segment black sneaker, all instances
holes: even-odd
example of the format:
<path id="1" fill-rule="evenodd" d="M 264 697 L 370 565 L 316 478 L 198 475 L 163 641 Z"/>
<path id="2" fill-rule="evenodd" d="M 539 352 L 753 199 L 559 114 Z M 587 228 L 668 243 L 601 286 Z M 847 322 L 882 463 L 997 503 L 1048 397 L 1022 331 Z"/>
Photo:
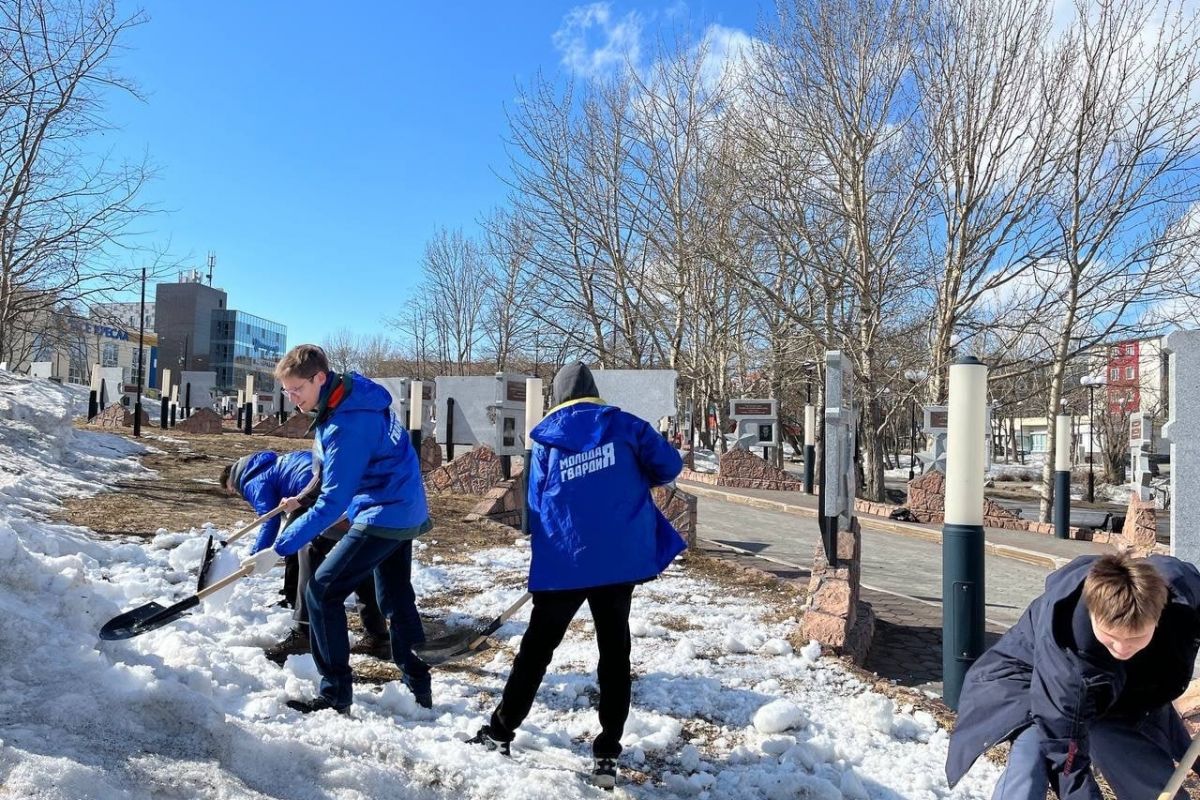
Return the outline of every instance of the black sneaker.
<path id="1" fill-rule="evenodd" d="M 591 781 L 595 786 L 607 790 L 611 790 L 615 788 L 617 769 L 617 759 L 610 757 L 598 757 L 594 757 Z"/>
<path id="2" fill-rule="evenodd" d="M 287 706 L 304 714 L 330 709 L 344 715 L 349 713 L 350 705 L 339 707 L 334 705 L 326 698 L 322 696 L 318 696 L 309 700 L 290 700 L 286 702 Z"/>
<path id="3" fill-rule="evenodd" d="M 381 660 L 391 660 L 392 656 L 389 634 L 380 634 L 364 633 L 353 648 L 351 652 L 365 654 Z"/>
<path id="4" fill-rule="evenodd" d="M 264 653 L 269 660 L 281 665 L 285 662 L 289 655 L 305 653 L 310 652 L 310 643 L 307 630 L 293 629 L 283 640 L 267 648 Z"/>
<path id="5" fill-rule="evenodd" d="M 504 741 L 494 738 L 488 725 L 483 725 L 474 736 L 467 740 L 467 743 L 478 744 L 484 746 L 487 750 L 499 752 L 504 756 L 511 757 L 510 748 L 510 742 Z"/>

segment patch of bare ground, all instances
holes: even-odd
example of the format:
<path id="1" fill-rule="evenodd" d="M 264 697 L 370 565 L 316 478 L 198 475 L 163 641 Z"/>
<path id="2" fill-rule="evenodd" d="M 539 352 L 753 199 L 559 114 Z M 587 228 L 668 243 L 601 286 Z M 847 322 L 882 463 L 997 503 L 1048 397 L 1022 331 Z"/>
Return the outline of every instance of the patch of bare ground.
<path id="1" fill-rule="evenodd" d="M 165 436 L 152 428 L 139 441 L 159 451 L 143 455 L 141 463 L 158 474 L 119 482 L 110 490 L 87 498 L 67 500 L 54 518 L 87 527 L 100 534 L 151 537 L 160 528 L 184 530 L 210 522 L 226 529 L 239 520 L 247 522 L 254 517 L 247 503 L 220 492 L 218 482 L 222 467 L 242 456 L 268 449 L 285 452 L 310 448 L 311 441 L 235 433 L 205 435 L 168 431 Z"/>

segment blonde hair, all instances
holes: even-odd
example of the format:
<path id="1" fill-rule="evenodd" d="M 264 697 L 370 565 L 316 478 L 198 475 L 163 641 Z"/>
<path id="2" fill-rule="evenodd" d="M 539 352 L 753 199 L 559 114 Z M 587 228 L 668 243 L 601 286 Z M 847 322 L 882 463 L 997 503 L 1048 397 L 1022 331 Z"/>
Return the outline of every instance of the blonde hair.
<path id="1" fill-rule="evenodd" d="M 323 349 L 316 345 L 310 344 L 301 344 L 288 351 L 275 367 L 274 374 L 277 379 L 288 377 L 294 377 L 308 380 L 320 372 L 328 372 L 330 369 L 327 357 Z"/>
<path id="2" fill-rule="evenodd" d="M 1082 598 L 1087 609 L 1099 624 L 1117 631 L 1140 631 L 1157 624 L 1168 599 L 1168 587 L 1160 573 L 1146 559 L 1135 559 L 1125 553 L 1105 555 L 1094 562 L 1084 582 Z"/>

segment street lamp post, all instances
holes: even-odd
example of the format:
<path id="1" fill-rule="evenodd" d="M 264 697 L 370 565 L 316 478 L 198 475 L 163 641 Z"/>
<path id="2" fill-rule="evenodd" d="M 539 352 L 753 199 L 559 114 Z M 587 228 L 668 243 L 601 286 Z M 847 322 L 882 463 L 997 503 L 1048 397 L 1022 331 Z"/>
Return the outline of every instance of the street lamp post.
<path id="1" fill-rule="evenodd" d="M 910 398 L 910 463 L 908 473 L 909 482 L 914 480 L 915 473 L 914 469 L 915 463 L 915 442 L 917 429 L 915 420 L 916 404 L 915 390 L 917 385 L 928 377 L 927 372 L 920 370 L 906 370 L 904 374 L 905 379 L 913 386 L 913 394 Z"/>
<path id="2" fill-rule="evenodd" d="M 1104 378 L 1100 376 L 1085 375 L 1081 379 L 1081 384 L 1087 387 L 1089 400 L 1089 415 L 1088 462 L 1089 466 L 1088 479 L 1087 500 L 1090 504 L 1095 501 L 1095 479 L 1094 474 L 1095 442 L 1094 393 L 1095 387 L 1107 385 Z"/>
<path id="3" fill-rule="evenodd" d="M 134 414 L 133 433 L 135 437 L 140 437 L 141 433 L 142 402 L 142 396 L 144 381 L 144 345 L 145 299 L 146 270 L 143 266 L 141 276 L 140 322 L 139 331 L 136 401 L 134 408 Z"/>

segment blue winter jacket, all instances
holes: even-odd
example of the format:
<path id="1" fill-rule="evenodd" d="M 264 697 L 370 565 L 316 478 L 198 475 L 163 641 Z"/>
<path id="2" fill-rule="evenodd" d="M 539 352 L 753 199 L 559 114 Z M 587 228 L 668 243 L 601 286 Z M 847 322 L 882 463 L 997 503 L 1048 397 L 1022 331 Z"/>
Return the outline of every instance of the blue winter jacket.
<path id="1" fill-rule="evenodd" d="M 946 771 L 951 786 L 958 782 L 977 758 L 994 745 L 1011 739 L 1031 725 L 1038 725 L 1057 796 L 1062 800 L 1099 800 L 1102 796 L 1090 768 L 1088 729 L 1093 721 L 1102 718 L 1128 720 L 1177 759 L 1181 759 L 1189 739 L 1178 715 L 1169 704 L 1187 689 L 1200 643 L 1200 573 L 1192 564 L 1167 556 L 1151 556 L 1149 560 L 1169 584 L 1169 600 L 1149 645 L 1136 657 L 1151 665 L 1154 678 L 1134 685 L 1126 681 L 1126 663 L 1110 659 L 1098 663 L 1073 647 L 1072 620 L 1081 598 L 1083 582 L 1097 556 L 1081 556 L 1048 576 L 1044 593 L 1032 602 L 1019 621 L 972 665 L 964 680 L 955 730 L 950 739 Z"/>
<path id="2" fill-rule="evenodd" d="M 271 451 L 264 451 L 251 455 L 241 476 L 238 488 L 242 496 L 250 503 L 257 515 L 261 516 L 276 508 L 284 498 L 298 496 L 311 481 L 313 457 L 309 450 L 281 454 Z M 257 552 L 273 545 L 279 530 L 281 516 L 277 515 L 262 525 L 252 550 Z"/>
<path id="3" fill-rule="evenodd" d="M 661 573 L 687 545 L 652 501 L 650 488 L 671 482 L 683 468 L 679 454 L 646 422 L 594 397 L 558 406 L 530 434 L 533 444 L 527 491 L 532 555 L 529 582 L 530 591 L 578 589 L 651 579 Z"/>
<path id="4" fill-rule="evenodd" d="M 314 504 L 283 531 L 274 548 L 282 557 L 294 553 L 346 515 L 351 524 L 400 529 L 421 526 L 429 516 L 418 456 L 403 425 L 391 409 L 392 398 L 385 388 L 355 373 L 349 373 L 343 377 L 331 374 L 321 393 L 326 409 L 318 415 L 315 425 L 314 451 L 321 464 L 320 492 Z"/>

